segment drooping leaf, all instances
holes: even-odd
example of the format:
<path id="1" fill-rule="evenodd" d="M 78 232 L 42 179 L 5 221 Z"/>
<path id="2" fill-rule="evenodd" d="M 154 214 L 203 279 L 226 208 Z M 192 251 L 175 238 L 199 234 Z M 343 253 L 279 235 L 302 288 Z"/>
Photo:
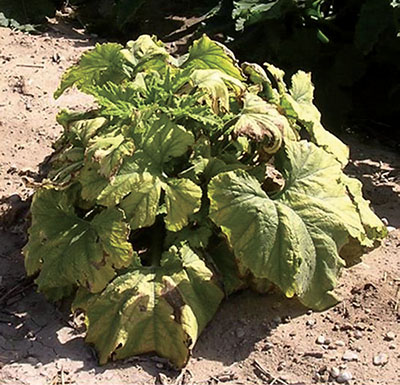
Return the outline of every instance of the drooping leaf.
<path id="1" fill-rule="evenodd" d="M 372 247 L 376 241 L 384 238 L 387 234 L 387 229 L 379 218 L 375 215 L 370 206 L 370 202 L 364 199 L 362 195 L 362 183 L 358 180 L 343 174 L 343 181 L 347 188 L 350 196 L 355 205 L 360 216 L 361 222 L 365 230 L 365 237 L 358 239 L 361 245 L 361 246 Z"/>
<path id="2" fill-rule="evenodd" d="M 127 61 L 134 68 L 135 74 L 141 71 L 152 70 L 159 72 L 165 72 L 167 62 L 170 56 L 161 42 L 157 41 L 157 39 L 148 35 L 140 35 L 137 40 L 128 42 L 125 49 L 122 50 L 122 54 Z"/>
<path id="3" fill-rule="evenodd" d="M 288 115 L 296 119 L 304 126 L 311 136 L 311 140 L 317 145 L 321 147 L 329 153 L 335 156 L 338 161 L 342 163 L 343 166 L 347 164 L 349 157 L 349 151 L 347 146 L 322 126 L 320 113 L 313 103 L 313 99 L 314 87 L 311 81 L 311 75 L 301 71 L 292 76 L 292 86 L 290 90 L 290 94 L 285 93 L 282 99 L 282 106 L 286 111 Z"/>
<path id="4" fill-rule="evenodd" d="M 128 139 L 122 134 L 118 134 L 110 133 L 110 134 L 98 137 L 90 141 L 86 151 L 86 155 L 91 162 L 99 164 L 99 173 L 109 178 L 109 177 L 115 174 L 125 157 L 130 156 L 133 154 L 135 148 L 133 140 Z"/>
<path id="5" fill-rule="evenodd" d="M 188 216 L 195 213 L 200 209 L 201 203 L 202 191 L 200 187 L 188 179 L 169 179 L 168 182 L 163 184 L 166 193 L 165 198 L 167 210 L 167 214 L 165 220 L 167 230 L 172 231 L 178 231 L 188 224 Z"/>
<path id="6" fill-rule="evenodd" d="M 332 291 L 336 284 L 338 272 L 343 263 L 337 251 L 347 240 L 349 236 L 357 237 L 364 231 L 359 220 L 358 214 L 346 192 L 346 188 L 341 182 L 342 173 L 340 164 L 322 150 L 305 142 L 289 142 L 278 155 L 279 168 L 286 178 L 286 185 L 283 191 L 272 200 L 262 189 L 259 182 L 244 171 L 237 171 L 220 174 L 211 181 L 209 189 L 210 202 L 210 217 L 220 227 L 227 237 L 238 259 L 257 277 L 266 278 L 281 288 L 288 297 L 297 294 L 302 302 L 311 307 L 322 309 L 334 304 L 337 300 Z"/>
<path id="7" fill-rule="evenodd" d="M 198 256 L 187 245 L 178 249 L 174 247 L 163 255 L 160 267 L 143 268 L 131 271 L 115 279 L 101 294 L 90 296 L 83 292 L 76 300 L 74 307 L 84 309 L 88 318 L 88 330 L 86 341 L 94 344 L 99 353 L 100 363 L 104 364 L 111 357 L 119 359 L 138 354 L 154 352 L 169 359 L 176 367 L 184 367 L 189 357 L 189 353 L 200 333 L 213 316 L 224 295 L 214 281 L 212 273 Z"/>
<path id="8" fill-rule="evenodd" d="M 243 136 L 252 140 L 260 144 L 261 149 L 268 154 L 272 154 L 278 151 L 282 143 L 283 133 L 290 130 L 290 127 L 285 130 L 289 125 L 287 121 L 277 110 L 274 106 L 264 101 L 263 99 L 256 95 L 248 93 L 244 96 L 243 103 L 243 109 L 234 127 L 234 133 L 238 136 Z"/>
<path id="9" fill-rule="evenodd" d="M 213 69 L 220 70 L 221 72 L 239 80 L 244 80 L 241 70 L 232 52 L 230 51 L 224 46 L 212 40 L 205 35 L 203 37 L 193 43 L 189 50 L 189 56 L 182 66 L 183 68 L 204 69 Z"/>
<path id="10" fill-rule="evenodd" d="M 32 275 L 40 269 L 40 273 L 36 281 L 40 290 L 45 292 L 59 287 L 61 281 L 63 286 L 71 286 L 80 285 L 87 288 L 92 292 L 99 292 L 106 286 L 115 275 L 115 269 L 127 266 L 131 263 L 133 252 L 131 245 L 127 241 L 129 230 L 124 220 L 123 211 L 116 209 L 108 209 L 95 216 L 92 220 L 78 217 L 74 211 L 68 192 L 46 189 L 36 192 L 32 207 L 33 221 L 31 229 L 31 238 L 24 250 L 25 254 L 25 264 L 28 274 Z"/>

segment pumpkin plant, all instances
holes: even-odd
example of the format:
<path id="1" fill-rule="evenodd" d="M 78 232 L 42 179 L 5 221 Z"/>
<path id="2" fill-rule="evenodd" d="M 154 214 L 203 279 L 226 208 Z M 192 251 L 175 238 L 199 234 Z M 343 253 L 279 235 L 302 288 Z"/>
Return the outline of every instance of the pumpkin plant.
<path id="1" fill-rule="evenodd" d="M 272 65 L 238 64 L 230 50 L 204 36 L 194 42 L 185 56 L 172 57 L 158 39 L 144 35 L 124 46 L 113 43 L 98 45 L 65 73 L 55 98 L 72 86 L 94 97 L 95 105 L 81 113 L 61 111 L 57 119 L 65 130 L 55 145 L 48 177 L 34 194 L 29 241 L 24 249 L 27 275 L 36 275 L 37 289 L 53 301 L 73 295 L 72 309 L 84 310 L 88 329 L 86 340 L 97 348 L 100 363 L 151 352 L 167 358 L 177 367 L 184 366 L 197 339 L 226 295 L 248 287 L 264 292 L 274 288 L 316 310 L 324 310 L 338 301 L 334 291 L 341 268 L 346 265 L 341 250 L 351 256 L 377 244 L 387 231 L 362 196 L 360 182 L 342 173 L 349 156 L 347 146 L 322 127 L 318 110 L 313 103 L 313 88 L 310 75 L 301 71 L 292 76 L 290 86 L 285 84 L 283 72 Z"/>

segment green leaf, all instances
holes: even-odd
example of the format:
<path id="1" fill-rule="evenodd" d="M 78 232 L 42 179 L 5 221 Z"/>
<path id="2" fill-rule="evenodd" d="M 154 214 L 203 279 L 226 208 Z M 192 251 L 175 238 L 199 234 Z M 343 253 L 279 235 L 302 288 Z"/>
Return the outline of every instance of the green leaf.
<path id="1" fill-rule="evenodd" d="M 394 19 L 393 11 L 389 1 L 375 0 L 368 0 L 363 3 L 355 29 L 354 42 L 356 47 L 365 55 L 371 52 L 375 45 L 379 40 L 384 31 L 391 25 L 393 25 Z"/>
<path id="2" fill-rule="evenodd" d="M 59 87 L 53 95 L 57 99 L 62 95 L 66 89 L 75 86 L 83 92 L 91 93 L 91 88 L 104 85 L 107 81 L 118 83 L 127 77 L 124 67 L 125 61 L 121 52 L 122 46 L 115 43 L 108 43 L 106 44 L 96 44 L 96 47 L 82 56 L 79 64 L 70 68 L 63 76 Z"/>
<path id="3" fill-rule="evenodd" d="M 85 292 L 79 294 L 73 307 L 85 310 L 88 320 L 87 342 L 94 344 L 99 353 L 100 364 L 106 363 L 109 358 L 118 359 L 145 353 L 155 353 L 170 360 L 176 367 L 181 368 L 187 363 L 190 351 L 201 332 L 214 314 L 223 297 L 223 293 L 215 283 L 211 272 L 200 258 L 186 245 L 178 250 L 174 247 L 162 256 L 161 267 L 136 269 L 116 278 L 101 294 L 88 296 Z"/>
<path id="4" fill-rule="evenodd" d="M 189 49 L 189 56 L 182 66 L 183 68 L 204 69 L 213 69 L 220 70 L 221 72 L 239 80 L 244 80 L 241 70 L 232 52 L 228 50 L 225 46 L 210 39 L 204 34 L 199 40 L 194 41 L 193 45 Z"/>
<path id="5" fill-rule="evenodd" d="M 309 143 L 303 142 L 288 142 L 285 149 L 278 154 L 278 168 L 286 178 L 286 184 L 283 191 L 272 200 L 262 189 L 259 182 L 244 171 L 237 171 L 220 174 L 214 178 L 209 185 L 210 209 L 210 218 L 222 229 L 234 251 L 236 258 L 258 278 L 266 278 L 280 287 L 285 294 L 290 297 L 296 294 L 305 305 L 318 309 L 323 309 L 334 304 L 337 300 L 332 291 L 336 284 L 339 270 L 343 263 L 337 251 L 346 242 L 349 236 L 357 237 L 364 231 L 360 222 L 357 211 L 346 192 L 346 188 L 341 182 L 342 173 L 340 164 L 322 150 Z"/>
<path id="6" fill-rule="evenodd" d="M 59 287 L 61 282 L 63 287 L 79 285 L 87 288 L 92 292 L 99 292 L 107 285 L 116 274 L 115 270 L 129 265 L 132 261 L 133 251 L 131 246 L 127 239 L 129 232 L 129 227 L 124 221 L 123 211 L 114 208 L 105 210 L 90 220 L 86 218 L 79 218 L 74 211 L 71 198 L 67 192 L 48 189 L 43 189 L 36 192 L 32 205 L 33 222 L 30 231 L 30 240 L 24 249 L 25 259 L 25 264 L 28 274 L 32 275 L 40 269 L 40 274 L 36 280 L 39 290 L 45 293 Z"/>
<path id="7" fill-rule="evenodd" d="M 108 190 L 102 195 L 103 203 L 113 204 L 118 203 L 122 196 L 126 197 L 121 201 L 120 206 L 125 212 L 131 226 L 132 230 L 153 225 L 158 211 L 161 192 L 161 184 L 158 178 L 148 173 L 139 174 L 135 173 L 126 175 L 126 180 L 119 179 L 119 184 L 114 185 L 116 192 L 109 198 L 105 195 L 112 190 Z"/>
<path id="8" fill-rule="evenodd" d="M 135 143 L 137 148 L 133 157 L 133 161 L 136 162 L 141 171 L 145 171 L 149 170 L 153 173 L 160 174 L 163 172 L 165 164 L 173 158 L 176 158 L 186 153 L 189 148 L 194 142 L 194 135 L 181 126 L 173 123 L 167 116 L 163 115 L 146 129 L 144 133 L 136 138 Z"/>
<path id="9" fill-rule="evenodd" d="M 188 216 L 195 213 L 200 209 L 201 203 L 202 191 L 200 187 L 188 179 L 172 179 L 172 178 L 162 185 L 166 192 L 165 199 L 167 209 L 167 213 L 165 220 L 167 230 L 172 231 L 178 231 L 188 224 Z"/>
<path id="10" fill-rule="evenodd" d="M 137 100 L 138 98 L 138 89 L 130 83 L 128 86 L 123 86 L 119 84 L 115 84 L 111 82 L 108 82 L 104 85 L 93 89 L 91 93 L 94 95 L 98 104 L 104 108 L 101 112 L 102 115 L 113 116 L 123 119 L 130 119 L 134 111 L 138 106 Z"/>
<path id="11" fill-rule="evenodd" d="M 320 121 L 321 117 L 320 113 L 313 103 L 314 86 L 311 81 L 311 74 L 299 70 L 292 78 L 292 86 L 290 90 L 290 94 L 285 93 L 281 100 L 281 104 L 287 114 L 291 117 L 298 120 L 306 129 L 311 136 L 312 142 L 321 147 L 327 152 L 333 155 L 343 166 L 347 164 L 349 157 L 349 150 L 347 146 L 336 137 L 328 131 L 324 129 Z"/>
<path id="12" fill-rule="evenodd" d="M 238 1 L 233 1 L 234 7 L 232 13 L 232 17 L 235 22 L 235 29 L 238 31 L 243 31 L 244 27 L 267 20 L 276 19 L 283 19 L 287 12 L 292 8 L 295 3 L 293 0 L 274 0 L 266 2 L 262 2 L 259 0 L 240 0 Z"/>

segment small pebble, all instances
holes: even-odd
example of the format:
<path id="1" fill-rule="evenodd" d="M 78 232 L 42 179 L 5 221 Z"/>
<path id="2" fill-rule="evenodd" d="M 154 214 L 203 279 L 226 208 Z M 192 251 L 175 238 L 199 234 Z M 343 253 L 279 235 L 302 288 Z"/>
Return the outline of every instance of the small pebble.
<path id="1" fill-rule="evenodd" d="M 316 342 L 316 343 L 321 345 L 325 344 L 326 338 L 325 340 L 325 336 L 321 335 L 317 337 Z"/>
<path id="2" fill-rule="evenodd" d="M 335 345 L 339 347 L 343 347 L 345 346 L 345 342 L 341 340 L 337 340 L 336 342 L 335 340 Z"/>
<path id="3" fill-rule="evenodd" d="M 357 329 L 354 333 L 354 337 L 357 339 L 361 339 L 363 336 L 362 332 L 358 330 Z"/>
<path id="4" fill-rule="evenodd" d="M 346 323 L 344 324 L 339 328 L 344 331 L 348 330 L 352 330 L 353 329 L 353 325 L 349 323 Z"/>
<path id="5" fill-rule="evenodd" d="M 382 217 L 381 220 L 384 225 L 387 226 L 389 225 L 388 219 L 384 217 Z"/>
<path id="6" fill-rule="evenodd" d="M 325 365 L 321 367 L 318 371 L 319 374 L 324 374 L 327 370 L 327 366 Z"/>
<path id="7" fill-rule="evenodd" d="M 245 335 L 245 333 L 243 329 L 242 328 L 238 328 L 236 331 L 236 336 L 239 338 L 243 338 Z"/>
<path id="8" fill-rule="evenodd" d="M 159 369 L 161 369 L 165 366 L 161 363 L 156 363 L 156 365 L 155 366 Z"/>
<path id="9" fill-rule="evenodd" d="M 382 366 L 386 364 L 387 364 L 388 360 L 388 355 L 384 353 L 379 353 L 373 357 L 373 364 L 376 366 Z"/>
<path id="10" fill-rule="evenodd" d="M 353 379 L 351 372 L 347 371 L 343 371 L 337 376 L 336 381 L 339 383 L 346 383 Z"/>
<path id="11" fill-rule="evenodd" d="M 390 331 L 386 333 L 385 338 L 386 341 L 392 341 L 396 338 L 396 334 L 394 332 Z"/>
<path id="12" fill-rule="evenodd" d="M 394 344 L 390 344 L 389 347 L 389 349 L 394 350 L 398 347 Z"/>
<path id="13" fill-rule="evenodd" d="M 336 367 L 332 367 L 330 371 L 330 374 L 332 378 L 336 378 L 338 377 L 340 373 L 340 369 Z"/>
<path id="14" fill-rule="evenodd" d="M 275 316 L 273 319 L 273 323 L 274 321 L 277 325 L 278 324 L 282 322 L 282 320 L 280 316 Z"/>
<path id="15" fill-rule="evenodd" d="M 314 319 L 310 319 L 306 321 L 306 325 L 309 326 L 313 326 L 317 323 L 316 322 Z"/>
<path id="16" fill-rule="evenodd" d="M 358 355 L 354 352 L 350 350 L 348 350 L 343 354 L 342 359 L 345 361 L 357 361 L 358 359 Z"/>

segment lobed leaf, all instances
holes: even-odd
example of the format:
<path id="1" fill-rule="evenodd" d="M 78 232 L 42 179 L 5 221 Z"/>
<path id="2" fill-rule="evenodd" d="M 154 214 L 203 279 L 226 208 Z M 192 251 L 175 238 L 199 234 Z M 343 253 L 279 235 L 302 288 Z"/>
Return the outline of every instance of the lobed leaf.
<path id="1" fill-rule="evenodd" d="M 344 263 L 337 252 L 347 241 L 349 236 L 357 237 L 364 233 L 358 214 L 341 181 L 342 172 L 340 164 L 315 145 L 303 142 L 288 142 L 278 156 L 278 168 L 286 178 L 286 185 L 282 192 L 271 198 L 262 190 L 259 182 L 244 171 L 235 171 L 220 174 L 212 179 L 209 187 L 210 207 L 210 218 L 222 229 L 233 249 L 236 258 L 257 277 L 266 278 L 278 286 L 288 296 L 298 295 L 301 301 L 308 306 L 321 310 L 332 305 L 337 301 L 332 291 L 335 287 L 338 273 Z"/>
<path id="2" fill-rule="evenodd" d="M 99 292 L 107 285 L 116 274 L 115 270 L 127 266 L 131 263 L 133 255 L 132 246 L 126 241 L 130 231 L 124 220 L 123 212 L 115 208 L 108 209 L 94 216 L 92 220 L 78 217 L 75 212 L 68 192 L 47 189 L 43 189 L 36 192 L 32 205 L 33 222 L 30 231 L 30 240 L 24 249 L 25 257 L 25 265 L 28 275 L 32 275 L 41 270 L 36 281 L 40 290 L 45 293 L 58 288 L 62 281 L 62 286 L 74 286 L 79 285 L 87 288 L 92 292 Z"/>
<path id="3" fill-rule="evenodd" d="M 63 76 L 60 85 L 53 95 L 57 100 L 68 88 L 75 86 L 82 91 L 89 93 L 92 87 L 101 86 L 109 81 L 118 83 L 128 76 L 127 75 L 124 67 L 125 61 L 121 51 L 123 47 L 115 43 L 108 43 L 104 44 L 96 44 L 96 47 L 83 55 L 78 65 L 71 67 Z"/>
<path id="4" fill-rule="evenodd" d="M 88 319 L 88 330 L 86 341 L 94 344 L 99 353 L 100 364 L 105 364 L 109 358 L 119 359 L 134 355 L 154 352 L 163 357 L 167 358 L 178 368 L 183 367 L 189 358 L 189 354 L 199 335 L 216 311 L 223 297 L 223 293 L 216 284 L 212 273 L 201 259 L 186 245 L 178 250 L 175 246 L 163 255 L 160 267 L 142 268 L 130 271 L 117 278 L 100 294 L 88 296 L 85 292 L 81 292 L 74 304 L 73 308 L 84 308 Z"/>

